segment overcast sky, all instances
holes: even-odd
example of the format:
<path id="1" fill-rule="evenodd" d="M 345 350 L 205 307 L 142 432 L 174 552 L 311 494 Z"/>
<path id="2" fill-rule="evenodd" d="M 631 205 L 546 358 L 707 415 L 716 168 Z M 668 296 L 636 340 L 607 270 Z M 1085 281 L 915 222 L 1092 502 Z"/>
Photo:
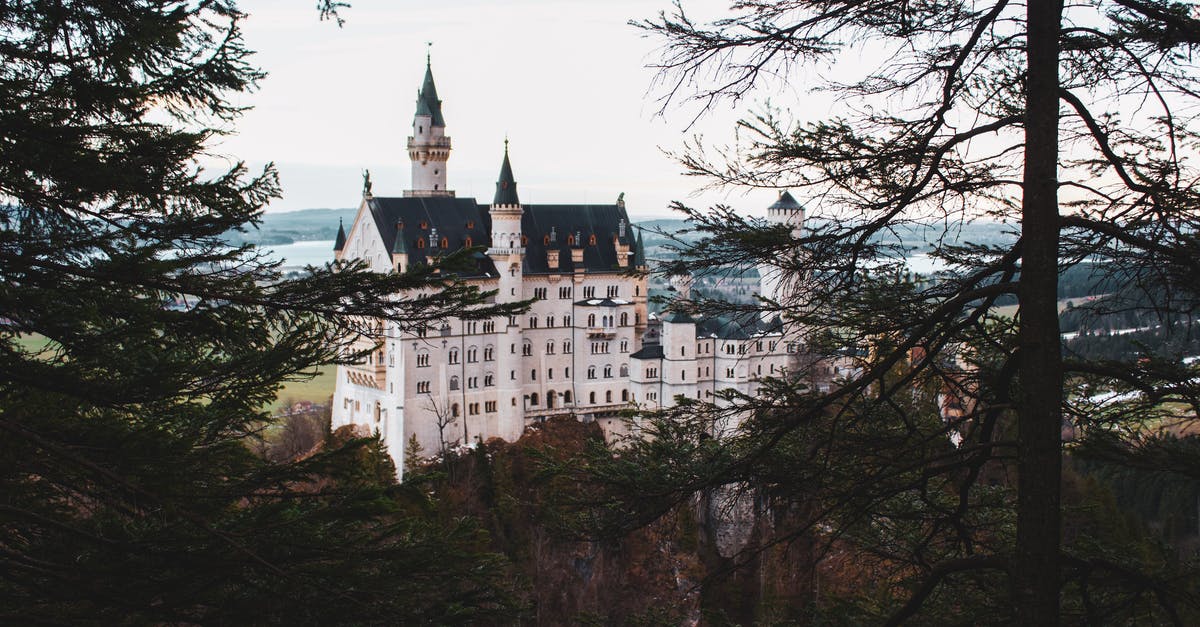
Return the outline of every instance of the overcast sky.
<path id="1" fill-rule="evenodd" d="M 625 24 L 629 19 L 651 17 L 668 6 L 666 0 L 511 0 L 504 2 L 477 0 L 353 0 L 343 27 L 319 20 L 312 2 L 301 0 L 246 0 L 245 38 L 258 64 L 270 74 L 258 92 L 243 96 L 242 104 L 254 107 L 237 125 L 237 135 L 224 139 L 215 151 L 258 165 L 274 160 L 280 171 L 285 196 L 271 205 L 270 211 L 356 206 L 361 194 L 361 169 L 370 168 L 376 195 L 400 195 L 410 182 L 406 143 L 425 66 L 426 41 L 432 41 L 432 67 L 454 149 L 448 167 L 450 187 L 460 195 L 491 201 L 506 133 L 523 203 L 611 203 L 624 191 L 630 212 L 640 217 L 668 215 L 667 204 L 676 199 L 702 205 L 721 200 L 757 213 L 773 201 L 774 192 L 737 190 L 693 198 L 700 181 L 680 175 L 681 168 L 661 151 L 680 149 L 691 114 L 680 109 L 656 118 L 657 104 L 647 91 L 655 74 L 644 66 L 656 59 L 656 44 Z M 723 109 L 692 128 L 713 142 L 729 141 L 738 112 Z M 688 2 L 698 10 L 718 10 L 724 1 Z"/>

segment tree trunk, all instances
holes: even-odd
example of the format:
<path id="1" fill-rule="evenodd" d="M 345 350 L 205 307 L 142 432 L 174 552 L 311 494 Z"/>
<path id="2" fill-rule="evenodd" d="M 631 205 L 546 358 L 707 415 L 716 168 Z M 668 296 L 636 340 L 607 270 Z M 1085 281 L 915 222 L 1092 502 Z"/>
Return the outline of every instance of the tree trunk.
<path id="1" fill-rule="evenodd" d="M 1059 623 L 1060 559 L 1060 512 L 1062 369 L 1057 307 L 1057 263 L 1059 224 L 1057 197 L 1058 113 L 1058 41 L 1062 11 L 1062 0 L 1030 0 L 1027 10 L 1027 62 L 1024 183 L 1022 211 L 1022 261 L 1018 292 L 1020 307 L 1019 347 L 1018 454 L 1018 498 L 1017 541 L 1013 573 L 1013 601 L 1018 625 L 1054 626 Z"/>

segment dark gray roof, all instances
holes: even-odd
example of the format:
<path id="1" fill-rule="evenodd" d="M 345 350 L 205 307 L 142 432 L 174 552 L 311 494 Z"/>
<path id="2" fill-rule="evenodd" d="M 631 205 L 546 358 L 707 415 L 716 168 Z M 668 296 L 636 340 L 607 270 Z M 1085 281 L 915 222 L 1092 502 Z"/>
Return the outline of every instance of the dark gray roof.
<path id="1" fill-rule="evenodd" d="M 406 247 L 410 264 L 427 263 L 431 257 L 447 254 L 460 249 L 469 243 L 473 246 L 487 246 L 490 229 L 490 217 L 486 207 L 480 206 L 471 198 L 439 197 L 375 197 L 367 200 L 369 210 L 383 242 L 393 242 L 393 252 L 399 247 Z M 494 264 L 485 256 L 478 260 L 477 276 L 496 276 Z M 446 247 L 441 246 L 444 240 Z"/>
<path id="2" fill-rule="evenodd" d="M 642 235 L 641 229 L 639 228 L 636 240 L 635 247 L 634 266 L 640 268 L 646 267 L 646 260 Z"/>
<path id="3" fill-rule="evenodd" d="M 335 252 L 340 251 L 345 247 L 346 235 L 343 224 L 341 219 L 339 219 L 339 227 L 335 242 L 334 249 Z"/>
<path id="4" fill-rule="evenodd" d="M 510 162 L 506 139 L 505 146 L 505 150 L 502 165 L 498 179 L 496 183 L 496 189 L 493 201 L 493 205 L 516 205 L 520 204 L 517 192 L 517 185 L 514 178 Z"/>
<path id="5" fill-rule="evenodd" d="M 661 344 L 653 344 L 649 345 L 645 345 L 630 356 L 631 358 L 644 360 L 651 359 L 662 359 L 664 356 L 663 348 Z"/>
<path id="6" fill-rule="evenodd" d="M 559 249 L 559 272 L 573 272 L 575 268 L 571 256 L 570 239 L 578 236 L 578 246 L 583 248 L 583 267 L 590 272 L 620 271 L 617 246 L 615 240 L 622 218 L 628 223 L 628 215 L 623 207 L 613 205 L 526 205 L 522 220 L 522 231 L 527 237 L 524 273 L 549 273 L 546 250 Z M 553 230 L 554 238 L 547 244 Z"/>
<path id="7" fill-rule="evenodd" d="M 445 127 L 445 122 L 442 113 L 441 106 L 441 102 L 438 98 L 436 89 L 432 75 L 430 63 L 427 60 L 427 67 L 422 87 L 418 94 L 416 115 L 427 115 L 432 118 L 431 125 L 438 127 Z"/>
<path id="8" fill-rule="evenodd" d="M 665 322 L 676 323 L 695 323 L 698 321 L 685 312 L 677 311 L 670 311 L 661 316 L 661 320 Z"/>
<path id="9" fill-rule="evenodd" d="M 743 313 L 727 316 L 721 316 L 704 319 L 697 323 L 697 337 L 707 337 L 714 336 L 720 339 L 743 340 L 758 334 L 778 334 L 782 332 L 782 323 L 778 315 L 764 322 L 755 312 L 747 311 Z"/>
<path id="10" fill-rule="evenodd" d="M 490 246 L 491 218 L 488 205 L 481 205 L 473 198 L 449 197 L 374 197 L 367 200 L 369 211 L 383 242 L 391 244 L 393 250 L 404 246 L 412 264 L 426 262 L 431 255 L 440 255 L 460 249 L 469 241 L 472 246 Z M 625 209 L 615 205 L 525 205 L 522 220 L 522 232 L 526 238 L 526 253 L 523 271 L 530 274 L 549 273 L 546 250 L 556 248 L 560 251 L 558 272 L 569 273 L 575 270 L 568 241 L 578 233 L 583 253 L 583 269 L 588 272 L 609 272 L 619 270 L 615 240 L 621 219 L 629 221 Z M 495 267 L 486 255 L 479 255 L 479 276 L 495 276 Z M 431 245 L 430 239 L 436 228 L 436 237 Z M 443 237 L 447 246 L 441 249 Z"/>
<path id="11" fill-rule="evenodd" d="M 803 209 L 802 205 L 800 205 L 788 191 L 786 189 L 780 193 L 778 200 L 767 209 L 783 209 L 788 210 Z"/>

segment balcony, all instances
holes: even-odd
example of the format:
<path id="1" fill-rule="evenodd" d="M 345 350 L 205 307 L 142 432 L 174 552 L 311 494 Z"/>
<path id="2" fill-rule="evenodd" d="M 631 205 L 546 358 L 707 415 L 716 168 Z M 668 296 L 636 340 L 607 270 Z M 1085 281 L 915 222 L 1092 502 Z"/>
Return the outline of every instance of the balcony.
<path id="1" fill-rule="evenodd" d="M 410 136 L 408 138 L 408 149 L 411 150 L 415 147 L 433 147 L 451 149 L 451 139 L 448 137 L 437 138 L 419 142 L 414 137 Z"/>
<path id="2" fill-rule="evenodd" d="M 589 338 L 598 338 L 609 339 L 614 338 L 617 332 L 615 327 L 588 327 L 586 333 Z"/>

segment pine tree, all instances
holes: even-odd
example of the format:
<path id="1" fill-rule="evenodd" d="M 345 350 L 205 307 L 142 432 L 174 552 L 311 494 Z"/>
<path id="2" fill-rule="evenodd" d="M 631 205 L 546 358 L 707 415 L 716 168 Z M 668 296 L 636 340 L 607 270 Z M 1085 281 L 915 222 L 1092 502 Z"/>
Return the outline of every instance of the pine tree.
<path id="1" fill-rule="evenodd" d="M 1197 76 L 1190 54 L 1200 42 L 1200 25 L 1192 4 L 1136 0 L 1010 3 L 785 0 L 741 3 L 711 24 L 692 20 L 683 8 L 634 24 L 662 42 L 663 110 L 679 99 L 694 98 L 702 109 L 745 96 L 754 85 L 841 61 L 837 75 L 811 86 L 840 96 L 839 115 L 814 122 L 803 111 L 764 106 L 738 125 L 742 143 L 716 155 L 695 144 L 680 156 L 688 172 L 720 184 L 788 188 L 808 199 L 810 218 L 801 236 L 722 206 L 708 212 L 679 205 L 703 239 L 676 244 L 678 258 L 662 265 L 663 273 L 719 273 L 753 265 L 782 275 L 795 292 L 745 308 L 701 299 L 674 304 L 709 314 L 781 315 L 807 353 L 838 360 L 847 348 L 866 350 L 860 374 L 825 394 L 802 384 L 827 362 L 800 363 L 762 399 L 729 394 L 717 407 L 691 402 L 648 419 L 651 442 L 633 443 L 612 462 L 597 456 L 587 480 L 612 487 L 598 522 L 620 528 L 652 518 L 702 489 L 752 485 L 782 510 L 803 505 L 804 519 L 780 533 L 780 542 L 820 529 L 833 538 L 870 530 L 895 532 L 857 538 L 864 550 L 883 552 L 909 588 L 877 620 L 1002 620 L 1050 626 L 1064 616 L 1178 621 L 1193 588 L 1136 556 L 1061 545 L 1062 435 L 1072 433 L 1072 455 L 1102 451 L 1144 461 L 1150 441 L 1128 435 L 1154 425 L 1166 401 L 1182 402 L 1187 419 L 1198 415 L 1196 371 L 1165 360 L 1063 360 L 1056 308 L 1058 274 L 1090 261 L 1130 290 L 1103 306 L 1152 312 L 1166 327 L 1196 310 L 1200 217 L 1194 166 Z M 904 252 L 889 235 L 912 225 L 933 233 L 934 256 L 951 268 L 943 277 L 913 285 L 900 270 Z M 957 225 L 983 215 L 1014 225 L 1015 245 L 977 245 L 955 241 Z M 1095 407 L 1073 389 L 1083 383 L 1141 391 L 1144 401 L 1115 410 Z M 959 406 L 956 412 L 914 404 L 903 398 L 914 386 L 931 386 Z M 723 439 L 705 437 L 715 414 L 749 417 L 740 434 Z M 1015 298 L 1021 308 L 1015 321 L 998 320 L 990 311 L 1002 298 Z M 947 602 L 965 586 L 984 590 L 994 603 Z M 850 74 L 851 58 L 880 60 L 858 77 Z M 1159 468 L 1196 479 L 1191 465 Z"/>
<path id="2" fill-rule="evenodd" d="M 264 411 L 285 381 L 313 376 L 318 365 L 356 358 L 348 348 L 382 319 L 417 325 L 449 314 L 488 317 L 510 312 L 486 304 L 488 295 L 455 281 L 455 271 L 470 262 L 458 255 L 407 274 L 373 274 L 360 264 L 314 268 L 307 277 L 289 280 L 253 246 L 228 247 L 222 234 L 254 225 L 265 203 L 280 192 L 273 166 L 252 174 L 240 163 L 221 171 L 200 165 L 215 139 L 228 131 L 243 110 L 232 102 L 262 79 L 242 42 L 236 3 L 137 0 L 116 2 L 4 2 L 0 8 L 0 437 L 0 622 L 28 624 L 342 623 L 463 622 L 511 612 L 497 558 L 481 552 L 482 540 L 472 527 L 429 523 L 422 497 L 395 486 L 394 471 L 373 440 L 332 441 L 303 461 L 274 464 L 251 451 L 267 418 Z M 417 290 L 428 295 L 416 300 L 392 296 Z"/>

